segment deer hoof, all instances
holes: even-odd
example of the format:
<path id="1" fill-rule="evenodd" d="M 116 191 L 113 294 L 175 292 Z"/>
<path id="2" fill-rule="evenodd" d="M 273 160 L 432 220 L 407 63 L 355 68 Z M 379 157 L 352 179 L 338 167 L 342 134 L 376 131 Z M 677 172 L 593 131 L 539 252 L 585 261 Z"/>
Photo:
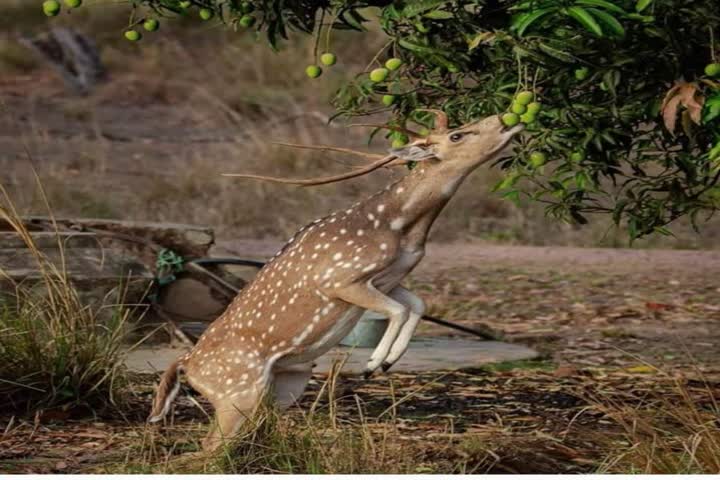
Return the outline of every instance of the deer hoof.
<path id="1" fill-rule="evenodd" d="M 383 372 L 386 372 L 391 368 L 393 364 L 389 362 L 382 362 L 381 367 Z"/>
<path id="2" fill-rule="evenodd" d="M 366 380 L 370 378 L 373 374 L 373 370 L 369 369 L 367 369 L 363 371 L 363 376 Z"/>

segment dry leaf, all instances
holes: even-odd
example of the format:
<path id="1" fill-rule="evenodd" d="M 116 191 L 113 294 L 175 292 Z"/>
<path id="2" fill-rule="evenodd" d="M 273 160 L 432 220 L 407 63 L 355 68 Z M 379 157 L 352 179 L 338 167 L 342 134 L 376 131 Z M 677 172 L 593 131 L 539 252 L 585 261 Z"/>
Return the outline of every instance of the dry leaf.
<path id="1" fill-rule="evenodd" d="M 653 373 L 657 371 L 657 369 L 651 366 L 647 365 L 637 365 L 639 366 L 635 366 L 627 368 L 626 371 L 633 373 L 639 373 L 643 374 L 648 373 Z"/>
<path id="2" fill-rule="evenodd" d="M 665 126 L 673 135 L 675 131 L 679 107 L 683 106 L 687 111 L 691 120 L 695 123 L 699 125 L 701 121 L 701 116 L 703 105 L 705 100 L 703 96 L 699 94 L 698 84 L 694 83 L 690 83 L 683 81 L 679 81 L 668 91 L 662 103 L 661 110 Z"/>

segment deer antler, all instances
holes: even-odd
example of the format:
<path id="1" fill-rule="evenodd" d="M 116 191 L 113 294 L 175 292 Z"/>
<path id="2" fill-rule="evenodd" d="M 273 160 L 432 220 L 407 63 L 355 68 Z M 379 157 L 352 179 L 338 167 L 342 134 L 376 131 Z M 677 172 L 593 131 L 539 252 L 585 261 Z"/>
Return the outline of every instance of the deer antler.
<path id="1" fill-rule="evenodd" d="M 385 129 L 406 134 L 413 139 L 424 138 L 421 134 L 412 130 L 397 126 L 381 124 L 349 124 L 348 127 L 369 127 Z"/>
<path id="2" fill-rule="evenodd" d="M 316 146 L 277 142 L 272 142 L 278 145 L 296 148 L 339 152 L 377 160 L 373 163 L 346 173 L 325 177 L 320 177 L 305 179 L 290 179 L 249 174 L 235 174 L 225 173 L 221 176 L 252 179 L 304 186 L 313 186 L 333 183 L 361 176 L 383 167 L 389 167 L 409 164 L 410 160 L 402 159 L 393 154 L 385 156 L 338 147 L 323 145 Z M 414 131 L 397 126 L 378 124 L 352 124 L 348 126 L 361 126 L 387 129 L 404 133 L 416 140 L 427 141 L 425 137 Z M 435 132 L 441 133 L 447 131 L 449 121 L 446 113 L 436 109 L 417 109 L 421 111 L 426 111 L 435 114 Z"/>
<path id="3" fill-rule="evenodd" d="M 370 164 L 350 172 L 327 177 L 319 177 L 307 179 L 289 179 L 247 174 L 222 174 L 223 176 L 232 177 L 236 177 L 270 181 L 279 183 L 299 185 L 304 186 L 312 186 L 328 184 L 364 175 L 380 168 L 388 164 L 397 158 L 393 155 L 388 155 Z"/>
<path id="4" fill-rule="evenodd" d="M 433 113 L 435 116 L 435 125 L 434 132 L 442 133 L 448 130 L 448 126 L 449 122 L 447 114 L 441 110 L 435 109 L 416 109 L 416 111 L 423 111 Z"/>
<path id="5" fill-rule="evenodd" d="M 378 159 L 386 157 L 383 155 L 376 154 L 339 147 L 324 145 L 309 145 L 289 143 L 279 142 L 271 142 L 272 144 L 294 148 L 307 149 L 326 151 L 331 151 L 366 157 L 367 158 Z"/>

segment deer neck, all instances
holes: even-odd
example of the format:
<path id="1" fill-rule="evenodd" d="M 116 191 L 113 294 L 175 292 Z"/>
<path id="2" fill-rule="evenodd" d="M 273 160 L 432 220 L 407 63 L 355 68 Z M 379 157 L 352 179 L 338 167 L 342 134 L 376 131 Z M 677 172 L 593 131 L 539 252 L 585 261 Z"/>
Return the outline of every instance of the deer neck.
<path id="1" fill-rule="evenodd" d="M 449 175 L 444 172 L 439 172 L 433 165 L 417 167 L 409 174 L 366 200 L 360 206 L 361 214 L 376 222 L 385 223 L 390 230 L 402 236 L 401 244 L 407 249 L 419 249 L 423 247 L 433 223 L 442 210 L 458 189 L 467 174 L 459 171 Z"/>

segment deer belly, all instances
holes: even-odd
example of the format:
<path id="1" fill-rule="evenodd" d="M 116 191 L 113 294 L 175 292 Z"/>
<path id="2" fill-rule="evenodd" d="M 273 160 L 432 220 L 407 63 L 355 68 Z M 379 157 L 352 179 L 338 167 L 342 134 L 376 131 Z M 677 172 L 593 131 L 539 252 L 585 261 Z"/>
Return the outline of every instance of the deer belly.
<path id="1" fill-rule="evenodd" d="M 421 250 L 403 250 L 396 260 L 385 269 L 374 276 L 372 280 L 372 285 L 382 292 L 387 293 L 400 284 L 403 279 L 414 269 L 423 257 L 425 251 Z"/>
<path id="2" fill-rule="evenodd" d="M 291 352 L 277 361 L 277 366 L 286 366 L 313 361 L 334 347 L 346 336 L 350 333 L 365 310 L 359 307 L 353 306 L 326 330 L 320 338 L 307 346 L 297 353 Z"/>

